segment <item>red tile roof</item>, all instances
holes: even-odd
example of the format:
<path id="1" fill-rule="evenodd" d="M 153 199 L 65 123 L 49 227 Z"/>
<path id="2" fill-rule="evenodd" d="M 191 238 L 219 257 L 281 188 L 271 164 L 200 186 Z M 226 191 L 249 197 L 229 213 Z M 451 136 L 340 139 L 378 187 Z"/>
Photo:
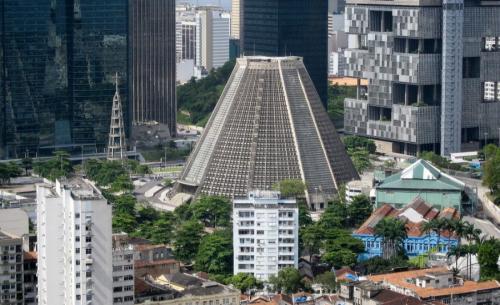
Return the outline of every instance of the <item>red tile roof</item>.
<path id="1" fill-rule="evenodd" d="M 411 203 L 402 209 L 396 209 L 389 204 L 385 204 L 373 212 L 371 216 L 361 225 L 362 226 L 353 233 L 357 234 L 368 235 L 373 235 L 375 226 L 385 217 L 397 217 L 406 222 L 406 225 L 408 236 L 419 237 L 423 235 L 422 226 L 422 222 L 416 223 L 410 221 L 401 215 L 409 209 L 413 209 L 425 219 L 429 221 L 437 217 L 442 218 L 447 218 L 460 219 L 460 213 L 453 208 L 446 208 L 440 212 L 440 211 L 434 208 L 419 197 L 416 197 Z M 441 232 L 442 237 L 450 237 L 450 232 Z"/>
<path id="2" fill-rule="evenodd" d="M 407 281 L 407 279 L 412 279 L 423 276 L 429 273 L 436 272 L 450 272 L 444 267 L 439 267 L 437 268 L 433 268 L 400 272 L 370 276 L 368 276 L 368 279 L 374 282 L 383 282 L 391 285 L 408 289 L 412 291 L 420 298 L 424 299 L 434 297 L 439 297 L 451 295 L 457 295 L 492 289 L 500 289 L 500 283 L 496 281 L 486 281 L 482 282 L 464 281 L 463 285 L 445 288 L 435 288 L 429 287 L 425 288 L 419 287 L 414 284 Z"/>

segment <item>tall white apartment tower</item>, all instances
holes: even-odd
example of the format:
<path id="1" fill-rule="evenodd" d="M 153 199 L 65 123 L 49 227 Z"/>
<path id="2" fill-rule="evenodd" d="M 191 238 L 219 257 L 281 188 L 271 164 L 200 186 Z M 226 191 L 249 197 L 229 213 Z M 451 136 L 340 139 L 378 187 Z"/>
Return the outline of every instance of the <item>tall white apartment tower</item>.
<path id="1" fill-rule="evenodd" d="M 198 7 L 196 15 L 196 51 L 195 64 L 198 68 L 202 68 L 208 71 L 221 66 L 229 60 L 229 47 L 230 25 L 230 14 L 217 7 L 206 6 L 208 7 Z"/>
<path id="2" fill-rule="evenodd" d="M 280 269 L 287 267 L 298 267 L 298 230 L 299 226 L 298 215 L 298 208 L 295 200 L 281 198 L 279 192 L 269 191 L 254 191 L 249 193 L 247 198 L 233 200 L 233 230 L 234 264 L 234 274 L 240 273 L 250 273 L 260 280 L 266 281 L 272 275 L 276 275 Z"/>
<path id="3" fill-rule="evenodd" d="M 98 190 L 86 180 L 79 178 L 57 180 L 55 184 L 43 184 L 37 185 L 37 231 L 38 253 L 38 299 L 40 305 L 113 305 L 112 290 L 112 236 L 111 219 L 112 207 L 102 196 Z"/>

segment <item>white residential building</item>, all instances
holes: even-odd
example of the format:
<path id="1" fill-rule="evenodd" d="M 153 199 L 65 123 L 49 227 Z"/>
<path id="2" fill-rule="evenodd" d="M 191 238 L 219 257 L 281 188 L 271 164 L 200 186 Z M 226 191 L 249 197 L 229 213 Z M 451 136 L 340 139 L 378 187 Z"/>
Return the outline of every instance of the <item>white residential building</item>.
<path id="1" fill-rule="evenodd" d="M 217 7 L 209 6 L 197 7 L 196 20 L 196 50 L 195 65 L 199 68 L 203 68 L 206 72 L 219 67 L 229 60 L 229 48 L 230 26 L 230 14 Z"/>
<path id="2" fill-rule="evenodd" d="M 298 267 L 298 208 L 295 200 L 281 198 L 279 192 L 269 191 L 255 191 L 249 193 L 247 198 L 233 200 L 233 230 L 234 264 L 234 273 L 251 273 L 259 280 L 268 280 L 269 276 L 277 274 L 280 269 L 287 267 Z"/>
<path id="3" fill-rule="evenodd" d="M 124 234 L 114 234 L 113 237 L 113 305 L 134 305 L 134 250 L 132 245 L 122 242 L 124 239 L 125 241 L 128 235 Z"/>
<path id="4" fill-rule="evenodd" d="M 79 178 L 59 180 L 55 184 L 37 184 L 37 202 L 38 282 L 38 299 L 40 305 L 109 305 L 113 303 L 112 291 L 112 230 L 111 225 L 112 207 L 101 194 L 89 181 Z"/>

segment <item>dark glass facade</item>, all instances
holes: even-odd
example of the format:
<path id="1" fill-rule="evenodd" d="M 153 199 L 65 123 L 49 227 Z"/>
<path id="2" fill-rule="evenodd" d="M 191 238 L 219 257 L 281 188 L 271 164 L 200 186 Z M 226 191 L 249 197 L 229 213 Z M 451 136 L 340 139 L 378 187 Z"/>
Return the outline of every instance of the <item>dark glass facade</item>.
<path id="1" fill-rule="evenodd" d="M 248 0 L 243 2 L 242 49 L 245 55 L 259 55 L 274 56 L 293 55 L 303 57 L 305 65 L 321 98 L 322 102 L 326 105 L 327 97 L 327 79 L 328 59 L 327 54 L 328 2 L 324 0 Z"/>
<path id="2" fill-rule="evenodd" d="M 129 39 L 131 47 L 131 94 L 133 101 L 133 124 L 139 124 L 154 121 L 167 125 L 171 135 L 176 136 L 176 90 L 175 86 L 176 76 L 176 41 L 175 0 L 130 0 L 130 35 Z M 187 39 L 194 39 L 194 32 L 184 28 L 193 36 Z M 195 55 L 185 53 L 186 56 Z"/>
<path id="3" fill-rule="evenodd" d="M 128 90 L 127 80 L 128 44 L 128 31 L 127 0 L 1 0 L 0 5 L 0 62 L 1 66 L 0 85 L 0 158 L 23 157 L 27 151 L 31 156 L 49 154 L 57 147 L 68 147 L 86 144 L 94 147 L 102 152 L 107 142 L 112 100 L 115 91 L 114 76 L 117 71 L 120 77 L 120 90 L 126 114 Z"/>

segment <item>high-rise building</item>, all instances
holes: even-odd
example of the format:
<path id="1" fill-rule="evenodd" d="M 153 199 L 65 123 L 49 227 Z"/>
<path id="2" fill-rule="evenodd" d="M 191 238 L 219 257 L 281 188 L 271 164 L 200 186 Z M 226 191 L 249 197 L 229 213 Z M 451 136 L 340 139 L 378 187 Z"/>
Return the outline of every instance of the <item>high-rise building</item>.
<path id="1" fill-rule="evenodd" d="M 95 187 L 89 182 L 80 178 L 72 178 L 68 180 L 56 181 L 55 185 L 51 184 L 43 184 L 37 185 L 37 232 L 38 254 L 38 301 L 40 305 L 51 305 L 55 304 L 72 305 L 94 304 L 99 305 L 113 304 L 112 251 L 111 206 Z"/>
<path id="2" fill-rule="evenodd" d="M 55 149 L 63 146 L 102 152 L 106 146 L 109 127 L 111 100 L 114 90 L 114 75 L 118 72 L 122 79 L 121 88 L 126 113 L 128 100 L 127 65 L 127 0 L 91 1 L 73 1 L 3 0 L 0 4 L 0 34 L 2 38 L 0 44 L 0 158 L 24 157 L 26 153 L 31 156 L 49 154 Z"/>
<path id="3" fill-rule="evenodd" d="M 290 55 L 303 57 L 304 63 L 313 81 L 315 87 L 324 105 L 327 103 L 327 85 L 328 57 L 327 53 L 328 5 L 327 1 L 321 0 L 253 0 L 251 1 L 243 1 L 242 21 L 241 48 L 244 55 L 286 56 Z"/>
<path id="4" fill-rule="evenodd" d="M 232 39 L 240 39 L 241 25 L 241 19 L 242 7 L 243 9 L 242 2 L 245 0 L 231 0 L 231 29 L 230 33 Z"/>
<path id="5" fill-rule="evenodd" d="M 202 7 L 198 7 L 196 14 L 196 52 L 195 65 L 200 68 L 208 72 L 223 65 L 229 60 L 229 46 L 230 24 L 230 17 L 229 13 L 225 12 L 221 8 L 209 6 Z"/>
<path id="6" fill-rule="evenodd" d="M 8 232 L 0 231 L 0 280 L 1 284 L 0 297 L 0 304 L 11 305 L 24 305 L 23 276 L 23 261 L 22 238 L 17 236 L 12 235 Z"/>
<path id="7" fill-rule="evenodd" d="M 434 151 L 446 155 L 459 151 L 476 150 L 488 142 L 496 142 L 500 135 L 500 47 L 500 5 L 494 1 L 459 0 L 455 1 L 401 1 L 381 2 L 374 6 L 371 0 L 347 0 L 345 25 L 348 36 L 348 48 L 345 52 L 348 76 L 368 79 L 367 94 L 360 94 L 355 98 L 346 99 L 344 123 L 346 133 L 370 137 L 379 140 L 381 145 L 394 152 L 414 155 L 422 151 Z"/>
<path id="8" fill-rule="evenodd" d="M 224 195 L 232 198 L 246 196 L 248 192 L 255 189 L 270 190 L 274 184 L 285 179 L 301 179 L 307 186 L 307 200 L 311 207 L 321 209 L 325 207 L 325 203 L 337 193 L 337 189 L 343 184 L 359 177 L 335 129 L 324 108 L 300 57 L 267 57 L 259 56 L 239 58 L 227 84 L 175 188 L 180 198 L 185 197 L 183 193 Z"/>
<path id="9" fill-rule="evenodd" d="M 176 41 L 175 0 L 130 0 L 130 28 L 131 80 L 131 95 L 133 107 L 133 124 L 141 124 L 153 121 L 167 125 L 172 136 L 176 135 L 176 113 L 177 109 L 175 89 L 176 71 Z"/>
<path id="10" fill-rule="evenodd" d="M 280 198 L 280 192 L 270 191 L 253 191 L 245 198 L 237 198 L 233 200 L 233 230 L 234 274 L 243 273 L 252 273 L 258 280 L 267 281 L 271 275 L 276 275 L 280 269 L 288 267 L 298 267 L 299 250 L 298 245 L 298 230 L 299 226 L 298 209 L 295 199 Z"/>

